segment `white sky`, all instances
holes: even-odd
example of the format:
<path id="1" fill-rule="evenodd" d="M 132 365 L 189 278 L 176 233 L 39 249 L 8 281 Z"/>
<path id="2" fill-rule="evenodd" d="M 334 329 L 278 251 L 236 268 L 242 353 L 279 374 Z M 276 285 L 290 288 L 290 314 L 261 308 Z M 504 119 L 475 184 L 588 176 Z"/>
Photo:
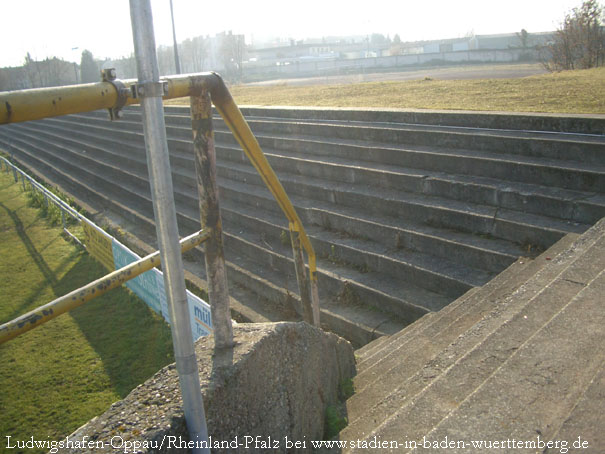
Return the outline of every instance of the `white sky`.
<path id="1" fill-rule="evenodd" d="M 211 35 L 228 30 L 246 35 L 246 44 L 271 36 L 299 39 L 334 35 L 399 34 L 403 41 L 460 37 L 470 33 L 481 34 L 512 33 L 525 28 L 529 33 L 556 30 L 567 11 L 581 4 L 581 0 L 374 0 L 367 1 L 343 0 L 173 0 L 178 41 L 198 35 Z M 27 52 L 36 60 L 54 56 L 79 63 L 82 50 L 89 49 L 96 58 L 128 56 L 133 50 L 128 0 L 2 0 L 0 9 L 2 13 L 0 67 L 21 65 Z M 157 44 L 171 45 L 172 41 L 169 0 L 151 0 Z"/>

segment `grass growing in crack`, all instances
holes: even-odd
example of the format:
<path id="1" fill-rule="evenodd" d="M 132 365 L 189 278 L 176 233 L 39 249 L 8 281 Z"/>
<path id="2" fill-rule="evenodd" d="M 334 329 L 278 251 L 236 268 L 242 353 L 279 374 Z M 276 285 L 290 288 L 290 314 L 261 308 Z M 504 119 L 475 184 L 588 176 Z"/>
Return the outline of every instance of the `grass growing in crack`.
<path id="1" fill-rule="evenodd" d="M 329 440 L 333 438 L 342 430 L 347 426 L 348 422 L 346 417 L 342 416 L 340 412 L 336 406 L 328 406 L 326 410 L 325 417 L 324 439 Z"/>
<path id="2" fill-rule="evenodd" d="M 351 268 L 363 274 L 365 274 L 371 271 L 371 269 L 366 263 L 362 264 L 358 264 L 342 259 L 337 253 L 335 245 L 330 245 L 330 253 L 326 255 L 324 253 L 321 257 L 338 266 Z"/>
<path id="3" fill-rule="evenodd" d="M 339 387 L 339 397 L 343 402 L 352 396 L 353 396 L 354 392 L 354 385 L 353 381 L 350 377 L 349 379 L 345 379 L 340 382 Z"/>
<path id="4" fill-rule="evenodd" d="M 325 440 L 329 440 L 333 438 L 348 425 L 348 419 L 346 415 L 346 408 L 345 401 L 354 394 L 354 389 L 353 380 L 349 378 L 341 381 L 339 384 L 338 395 L 338 401 L 336 404 L 328 406 L 325 414 L 324 437 Z"/>
<path id="5" fill-rule="evenodd" d="M 290 235 L 284 230 L 282 230 L 280 234 L 280 241 L 283 247 L 284 246 L 288 246 L 290 243 Z"/>

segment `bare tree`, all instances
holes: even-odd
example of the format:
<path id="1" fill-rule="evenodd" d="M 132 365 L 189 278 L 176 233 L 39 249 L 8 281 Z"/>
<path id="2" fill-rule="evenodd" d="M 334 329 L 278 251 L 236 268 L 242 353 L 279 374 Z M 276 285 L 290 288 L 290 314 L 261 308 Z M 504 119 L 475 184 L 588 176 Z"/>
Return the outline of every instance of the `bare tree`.
<path id="1" fill-rule="evenodd" d="M 605 65 L 605 29 L 603 25 L 604 19 L 603 15 L 604 9 L 596 0 L 586 0 L 579 8 L 575 8 L 567 14 L 560 28 L 556 31 L 554 41 L 542 49 L 545 56 L 544 61 L 545 67 L 551 71 L 563 70 L 584 69 Z"/>
<path id="2" fill-rule="evenodd" d="M 32 58 L 30 53 L 28 52 L 25 58 L 24 68 L 28 81 L 28 85 L 33 88 L 37 88 L 45 86 L 45 82 L 40 67 L 40 63 L 36 61 Z"/>
<path id="3" fill-rule="evenodd" d="M 10 78 L 9 72 L 3 68 L 0 68 L 0 91 L 7 91 L 11 89 Z"/>
<path id="4" fill-rule="evenodd" d="M 525 51 L 528 47 L 529 43 L 529 33 L 524 29 L 523 28 L 520 32 L 516 34 L 519 40 L 521 46 Z"/>
<path id="5" fill-rule="evenodd" d="M 93 54 L 87 50 L 83 50 L 81 58 L 81 79 L 83 83 L 87 83 L 98 82 L 101 78 L 99 68 L 93 57 Z"/>
<path id="6" fill-rule="evenodd" d="M 243 63 L 245 51 L 245 40 L 244 35 L 234 35 L 231 31 L 223 35 L 220 49 L 225 70 L 225 74 L 228 78 L 236 81 L 241 80 L 243 67 Z"/>
<path id="7" fill-rule="evenodd" d="M 26 86 L 33 88 L 46 87 L 72 84 L 76 81 L 74 79 L 73 64 L 65 61 L 56 57 L 46 59 L 42 61 L 37 61 L 33 59 L 29 53 L 27 53 L 23 68 L 27 81 Z"/>
<path id="8" fill-rule="evenodd" d="M 68 85 L 74 83 L 73 76 L 74 76 L 72 64 L 56 57 L 44 60 L 44 65 L 47 76 L 47 86 L 57 86 Z"/>
<path id="9" fill-rule="evenodd" d="M 193 73 L 203 71 L 206 60 L 208 56 L 208 44 L 202 35 L 191 39 L 187 39 L 181 43 L 181 56 L 183 68 L 184 71 Z"/>
<path id="10" fill-rule="evenodd" d="M 168 46 L 162 45 L 157 48 L 157 56 L 160 75 L 169 75 L 175 73 L 175 69 L 174 50 L 173 46 Z"/>

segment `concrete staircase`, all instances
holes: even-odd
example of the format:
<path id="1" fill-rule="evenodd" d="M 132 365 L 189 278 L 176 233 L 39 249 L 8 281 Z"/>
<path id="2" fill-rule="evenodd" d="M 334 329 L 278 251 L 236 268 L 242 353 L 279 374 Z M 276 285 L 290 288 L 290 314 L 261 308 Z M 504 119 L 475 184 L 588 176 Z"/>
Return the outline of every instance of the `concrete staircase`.
<path id="1" fill-rule="evenodd" d="M 582 452 L 603 452 L 605 447 L 603 406 L 605 402 L 605 272 L 605 218 L 583 235 L 569 234 L 534 260 L 520 259 L 483 287 L 472 290 L 441 311 L 427 315 L 395 335 L 374 341 L 357 351 L 358 374 L 354 380 L 356 393 L 347 402 L 349 424 L 338 437 L 347 444 L 334 452 L 367 452 L 368 448 L 383 452 L 489 452 L 497 450 L 514 453 L 520 447 L 512 442 L 534 442 L 532 452 L 560 452 L 564 441 L 570 450 L 579 437 L 586 443 Z M 478 447 L 474 442 L 482 440 L 507 444 Z M 545 445 L 539 446 L 539 439 L 544 443 L 559 441 L 558 447 Z"/>
<path id="2" fill-rule="evenodd" d="M 244 113 L 304 223 L 318 255 L 322 320 L 327 327 L 361 346 L 378 337 L 393 334 L 424 315 L 443 309 L 460 296 L 489 282 L 521 256 L 534 256 L 570 232 L 581 233 L 605 214 L 605 145 L 603 120 L 551 117 L 297 109 L 245 108 Z M 84 203 L 113 217 L 142 238 L 151 238 L 153 218 L 139 110 L 130 107 L 120 122 L 109 123 L 105 111 L 0 127 L 0 147 Z M 247 321 L 297 319 L 301 311 L 284 216 L 220 118 L 215 120 L 219 181 L 229 279 L 237 318 Z M 200 228 L 191 146 L 191 129 L 187 108 L 166 107 L 166 118 L 180 230 L 182 236 Z M 204 278 L 198 262 L 185 264 Z M 492 129 L 501 124 L 507 129 Z"/>

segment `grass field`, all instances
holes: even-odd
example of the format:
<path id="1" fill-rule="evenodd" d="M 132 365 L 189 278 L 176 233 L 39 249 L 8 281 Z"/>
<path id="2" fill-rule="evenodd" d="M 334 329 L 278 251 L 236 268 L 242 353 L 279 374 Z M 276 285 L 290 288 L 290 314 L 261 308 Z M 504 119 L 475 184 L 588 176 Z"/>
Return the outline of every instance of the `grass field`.
<path id="1" fill-rule="evenodd" d="M 124 397 L 135 387 L 165 365 L 173 361 L 173 355 L 169 327 L 132 293 L 121 287 L 0 346 L 0 452 L 17 452 L 6 448 L 6 435 L 15 440 L 58 440 L 66 436 L 93 417 L 105 411 L 111 403 Z M 29 206 L 28 199 L 11 176 L 2 171 L 0 177 L 0 324 L 106 274 L 105 269 L 79 247 L 65 240 L 59 228 L 51 226 L 48 219 L 41 216 L 40 210 Z"/>
<path id="2" fill-rule="evenodd" d="M 237 105 L 251 105 L 274 106 L 278 105 L 301 106 L 394 108 L 527 112 L 573 113 L 605 113 L 605 67 L 587 70 L 570 71 L 510 79 L 438 80 L 426 79 L 392 82 L 379 82 L 336 85 L 290 86 L 286 84 L 275 86 L 234 86 L 230 88 Z M 188 104 L 188 99 L 174 101 Z"/>

